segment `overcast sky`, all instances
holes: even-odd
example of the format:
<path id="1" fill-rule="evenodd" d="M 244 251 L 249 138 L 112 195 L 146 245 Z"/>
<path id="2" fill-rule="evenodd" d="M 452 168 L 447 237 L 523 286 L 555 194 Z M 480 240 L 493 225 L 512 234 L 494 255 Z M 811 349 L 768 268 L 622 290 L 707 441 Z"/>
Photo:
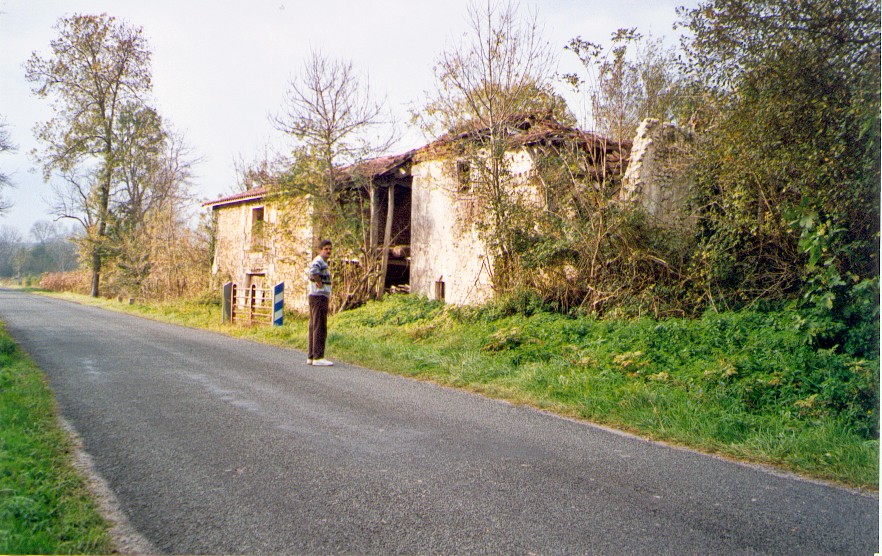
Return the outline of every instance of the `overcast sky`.
<path id="1" fill-rule="evenodd" d="M 402 122 L 407 120 L 408 108 L 419 105 L 433 85 L 433 64 L 439 53 L 456 41 L 467 29 L 466 0 L 0 0 L 0 117 L 5 119 L 18 152 L 0 156 L 0 166 L 16 186 L 1 193 L 16 205 L 0 218 L 0 225 L 14 225 L 26 239 L 35 221 L 55 219 L 49 212 L 50 189 L 27 154 L 37 146 L 31 133 L 35 124 L 50 119 L 49 101 L 33 96 L 22 66 L 34 50 L 47 57 L 57 19 L 76 13 L 111 15 L 143 28 L 153 54 L 154 101 L 162 117 L 184 135 L 194 154 L 203 160 L 197 168 L 193 191 L 201 202 L 236 191 L 235 160 L 255 161 L 268 149 L 285 150 L 285 137 L 271 126 L 267 116 L 280 110 L 288 84 L 312 49 L 352 61 L 356 68 L 369 76 L 372 91 L 386 97 L 389 106 Z M 620 27 L 636 27 L 675 45 L 675 6 L 696 4 L 694 0 L 540 0 L 522 3 L 522 8 L 537 10 L 545 39 L 561 52 L 561 71 L 575 71 L 575 58 L 561 51 L 569 39 L 577 36 L 606 44 L 611 33 Z M 403 140 L 395 150 L 417 147 L 422 135 L 403 127 Z M 194 201 L 194 213 L 201 209 Z"/>

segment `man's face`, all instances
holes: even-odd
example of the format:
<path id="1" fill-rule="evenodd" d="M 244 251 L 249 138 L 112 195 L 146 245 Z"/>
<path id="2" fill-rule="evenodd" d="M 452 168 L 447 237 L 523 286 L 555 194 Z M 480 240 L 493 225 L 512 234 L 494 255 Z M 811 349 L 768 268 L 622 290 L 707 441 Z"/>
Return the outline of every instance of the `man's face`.
<path id="1" fill-rule="evenodd" d="M 325 245 L 320 251 L 320 255 L 324 260 L 328 260 L 332 252 L 332 246 L 330 245 Z"/>

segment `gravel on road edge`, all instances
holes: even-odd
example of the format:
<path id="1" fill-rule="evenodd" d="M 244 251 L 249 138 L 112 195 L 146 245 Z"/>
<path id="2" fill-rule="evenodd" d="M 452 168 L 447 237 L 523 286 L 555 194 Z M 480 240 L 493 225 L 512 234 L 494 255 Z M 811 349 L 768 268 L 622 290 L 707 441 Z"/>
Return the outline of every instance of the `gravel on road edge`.
<path id="1" fill-rule="evenodd" d="M 159 554 L 158 550 L 132 526 L 122 509 L 118 500 L 106 482 L 96 470 L 91 456 L 85 451 L 81 437 L 69 422 L 59 415 L 57 419 L 70 438 L 73 451 L 72 456 L 72 463 L 74 467 L 84 478 L 87 486 L 98 505 L 100 513 L 111 525 L 109 532 L 116 554 L 139 555 Z"/>

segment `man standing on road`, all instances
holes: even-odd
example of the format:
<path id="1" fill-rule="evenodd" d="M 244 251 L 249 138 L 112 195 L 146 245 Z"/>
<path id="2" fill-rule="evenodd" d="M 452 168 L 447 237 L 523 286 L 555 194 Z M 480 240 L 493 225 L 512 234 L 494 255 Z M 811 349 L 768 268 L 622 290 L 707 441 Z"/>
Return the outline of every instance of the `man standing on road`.
<path id="1" fill-rule="evenodd" d="M 326 239 L 320 242 L 318 255 L 312 262 L 309 268 L 309 293 L 308 297 L 309 305 L 309 340 L 307 364 L 318 366 L 332 366 L 334 363 L 324 358 L 325 345 L 327 336 L 327 319 L 331 289 L 331 274 L 327 263 L 332 251 L 332 242 Z"/>

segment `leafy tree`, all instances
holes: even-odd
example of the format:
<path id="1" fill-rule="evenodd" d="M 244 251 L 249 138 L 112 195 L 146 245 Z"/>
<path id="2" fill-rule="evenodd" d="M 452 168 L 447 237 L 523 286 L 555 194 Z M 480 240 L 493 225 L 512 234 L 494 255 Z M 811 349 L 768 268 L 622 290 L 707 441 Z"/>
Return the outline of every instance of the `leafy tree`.
<path id="1" fill-rule="evenodd" d="M 80 200 L 90 213 L 89 217 L 81 220 L 88 225 L 88 249 L 92 276 L 91 295 L 98 296 L 102 264 L 106 256 L 114 182 L 124 159 L 120 143 L 118 124 L 123 111 L 142 104 L 151 88 L 150 51 L 141 29 L 105 15 L 75 15 L 59 20 L 56 26 L 57 37 L 50 43 L 51 55 L 44 57 L 35 52 L 25 65 L 27 79 L 34 84 L 34 93 L 41 97 L 51 97 L 55 115 L 52 119 L 38 126 L 35 131 L 45 148 L 35 156 L 43 166 L 46 181 L 56 172 L 66 176 L 69 184 L 76 175 L 88 189 L 81 190 Z"/>
<path id="2" fill-rule="evenodd" d="M 116 287 L 134 294 L 139 293 L 151 273 L 175 271 L 170 267 L 162 268 L 155 266 L 154 257 L 162 242 L 161 238 L 169 239 L 176 234 L 187 235 L 182 229 L 168 233 L 155 225 L 157 218 L 171 226 L 187 228 L 180 217 L 191 197 L 188 189 L 195 161 L 181 135 L 167 131 L 158 114 L 150 108 L 140 108 L 134 111 L 123 110 L 119 125 L 120 149 L 123 155 L 111 212 L 113 223 L 109 230 L 109 237 L 114 241 L 110 253 L 115 264 L 110 276 Z"/>
<path id="3" fill-rule="evenodd" d="M 78 242 L 92 269 L 92 294 L 97 296 L 100 277 L 103 273 L 105 285 L 121 293 L 139 295 L 152 272 L 172 272 L 171 267 L 154 265 L 161 239 L 170 236 L 154 224 L 162 213 L 164 222 L 186 227 L 180 216 L 189 197 L 188 187 L 195 161 L 181 135 L 173 132 L 155 109 L 148 104 L 150 88 L 150 52 L 140 29 L 103 16 L 76 16 L 60 20 L 57 27 L 60 36 L 52 44 L 53 56 L 47 60 L 34 53 L 27 65 L 27 77 L 35 83 L 38 96 L 53 96 L 56 117 L 36 129 L 46 148 L 38 155 L 47 180 L 53 175 L 62 181 L 54 183 L 56 215 L 79 221 L 87 235 Z"/>
<path id="4" fill-rule="evenodd" d="M 119 162 L 114 179 L 115 189 L 110 210 L 118 224 L 118 232 L 123 234 L 140 226 L 152 206 L 164 203 L 170 194 L 169 188 L 175 188 L 176 180 L 160 180 L 160 168 L 164 161 L 163 156 L 168 138 L 159 115 L 153 108 L 133 103 L 128 103 L 122 106 L 115 123 L 115 127 L 118 143 Z"/>
<path id="5" fill-rule="evenodd" d="M 703 210 L 701 229 L 703 244 L 696 273 L 702 282 L 706 302 L 748 303 L 758 299 L 781 298 L 799 290 L 811 305 L 841 312 L 854 292 L 878 290 L 879 174 L 880 3 L 866 0 L 795 2 L 764 0 L 711 0 L 693 9 L 680 9 L 681 22 L 691 33 L 684 39 L 689 74 L 696 82 L 707 83 L 704 96 L 713 114 L 699 130 L 699 156 L 694 172 L 700 195 L 696 202 Z M 853 288 L 868 280 L 877 286 Z"/>

